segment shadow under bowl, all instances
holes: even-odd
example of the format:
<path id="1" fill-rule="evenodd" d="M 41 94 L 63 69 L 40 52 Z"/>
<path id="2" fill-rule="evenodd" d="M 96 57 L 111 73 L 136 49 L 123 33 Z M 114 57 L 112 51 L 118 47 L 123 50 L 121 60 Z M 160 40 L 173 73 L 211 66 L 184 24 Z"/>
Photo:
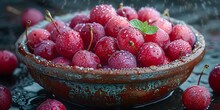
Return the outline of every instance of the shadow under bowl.
<path id="1" fill-rule="evenodd" d="M 25 64 L 29 71 L 33 79 L 49 92 L 54 94 L 58 97 L 67 101 L 75 104 L 94 107 L 138 107 L 142 105 L 149 104 L 160 100 L 168 95 L 183 83 L 188 78 L 192 71 L 195 65 L 199 63 L 202 59 L 205 53 L 205 41 L 203 36 L 196 30 L 192 27 L 188 25 L 193 31 L 195 35 L 197 40 L 194 46 L 192 54 L 185 56 L 178 60 L 172 62 L 166 65 L 146 67 L 146 68 L 123 69 L 119 70 L 107 69 L 97 69 L 58 65 L 44 59 L 29 52 L 28 48 L 25 42 L 26 38 L 25 33 L 22 34 L 17 41 L 16 46 L 16 52 L 20 60 Z M 47 24 L 46 20 L 28 29 L 31 30 L 38 28 L 43 28 Z M 65 21 L 69 21 L 74 15 L 66 15 L 59 18 Z M 175 23 L 185 24 L 184 22 L 175 19 L 169 18 Z"/>

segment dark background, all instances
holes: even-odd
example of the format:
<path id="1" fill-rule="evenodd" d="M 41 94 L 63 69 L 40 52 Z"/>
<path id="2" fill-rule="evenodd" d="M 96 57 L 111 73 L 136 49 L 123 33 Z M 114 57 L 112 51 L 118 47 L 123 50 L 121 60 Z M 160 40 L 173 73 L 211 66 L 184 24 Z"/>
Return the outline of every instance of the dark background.
<path id="1" fill-rule="evenodd" d="M 212 102 L 209 108 L 211 110 L 220 110 L 220 97 L 214 94 L 208 84 L 208 79 L 209 73 L 216 63 L 220 63 L 220 19 L 220 2 L 217 0 L 155 0 L 100 0 L 0 0 L 0 50 L 6 49 L 14 52 L 15 47 L 15 43 L 17 39 L 25 30 L 21 25 L 20 20 L 20 16 L 6 11 L 6 6 L 11 6 L 21 11 L 25 9 L 30 7 L 39 9 L 43 14 L 45 9 L 50 10 L 53 15 L 57 16 L 62 15 L 68 13 L 72 13 L 83 10 L 90 9 L 94 6 L 98 4 L 104 3 L 108 3 L 112 4 L 116 9 L 121 1 L 125 5 L 129 5 L 133 7 L 137 10 L 141 7 L 146 6 L 154 7 L 155 8 L 162 13 L 167 7 L 170 11 L 170 16 L 184 21 L 189 24 L 193 26 L 200 32 L 205 36 L 206 42 L 206 54 L 202 62 L 197 65 L 194 69 L 192 74 L 184 84 L 177 88 L 172 96 L 165 100 L 156 104 L 145 107 L 138 109 L 146 110 L 144 109 L 153 110 L 183 110 L 184 108 L 181 102 L 181 95 L 183 91 L 188 87 L 197 83 L 198 77 L 205 64 L 209 64 L 210 66 L 205 73 L 201 80 L 201 84 L 209 89 L 212 95 Z M 33 80 L 29 75 L 25 67 L 21 63 L 12 76 L 0 76 L 0 84 L 7 86 L 11 90 L 13 97 L 13 103 L 11 109 L 12 110 L 24 109 L 27 110 L 35 109 L 41 102 L 48 98 L 54 98 L 60 100 L 54 96 L 46 91 L 37 84 Z M 66 105 L 68 109 L 75 110 L 87 109 L 87 108 L 75 106 L 61 100 L 65 105 Z"/>

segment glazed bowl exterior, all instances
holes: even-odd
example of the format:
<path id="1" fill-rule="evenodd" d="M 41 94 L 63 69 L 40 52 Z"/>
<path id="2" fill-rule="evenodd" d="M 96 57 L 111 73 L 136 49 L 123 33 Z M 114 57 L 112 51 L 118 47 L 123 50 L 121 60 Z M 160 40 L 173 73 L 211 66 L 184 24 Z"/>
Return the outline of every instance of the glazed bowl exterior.
<path id="1" fill-rule="evenodd" d="M 205 41 L 203 36 L 196 30 L 190 26 L 193 31 L 195 35 L 197 40 L 194 47 L 192 54 L 185 56 L 178 60 L 172 62 L 166 65 L 146 67 L 146 68 L 123 69 L 119 70 L 115 69 L 98 69 L 86 68 L 74 66 L 64 66 L 53 63 L 33 54 L 29 51 L 27 46 L 25 42 L 26 38 L 25 33 L 20 36 L 16 44 L 16 52 L 20 60 L 25 64 L 29 71 L 33 79 L 49 92 L 60 98 L 72 103 L 80 105 L 96 107 L 132 107 L 151 103 L 159 100 L 165 97 L 173 91 L 183 83 L 188 78 L 192 71 L 195 65 L 199 63 L 202 59 L 205 53 Z M 38 28 L 43 28 L 48 22 L 44 21 L 30 28 L 29 31 Z M 74 15 L 66 15 L 59 18 L 65 21 L 69 21 Z M 179 23 L 184 24 L 184 22 L 170 18 L 174 23 Z"/>

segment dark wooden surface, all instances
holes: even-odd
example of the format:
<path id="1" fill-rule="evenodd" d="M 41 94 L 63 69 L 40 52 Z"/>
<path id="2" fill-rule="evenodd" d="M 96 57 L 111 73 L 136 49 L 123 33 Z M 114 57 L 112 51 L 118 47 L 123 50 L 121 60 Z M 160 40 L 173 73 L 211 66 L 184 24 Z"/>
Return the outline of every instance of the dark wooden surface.
<path id="1" fill-rule="evenodd" d="M 205 1 L 207 0 L 194 0 L 190 1 L 178 0 L 174 1 L 170 0 L 164 0 L 159 1 L 149 0 L 123 0 L 125 5 L 131 5 L 137 9 L 143 6 L 151 6 L 156 8 L 161 12 L 167 8 L 170 10 L 170 15 L 175 18 L 186 21 L 188 24 L 192 25 L 204 35 L 206 39 L 207 48 L 206 49 L 206 54 L 202 62 L 197 65 L 194 69 L 192 74 L 185 83 L 175 90 L 172 96 L 165 100 L 161 102 L 148 106 L 138 109 L 145 110 L 183 110 L 184 108 L 181 102 L 181 95 L 183 91 L 188 87 L 197 83 L 198 78 L 204 65 L 209 63 L 210 67 L 206 72 L 202 78 L 201 84 L 209 89 L 212 96 L 212 102 L 209 108 L 211 110 L 220 110 L 220 96 L 213 93 L 208 83 L 208 79 L 209 73 L 216 63 L 220 63 L 220 19 L 219 21 L 220 15 L 220 2 L 217 0 Z M 97 4 L 104 3 L 110 3 L 116 8 L 121 1 L 110 1 L 99 0 L 95 1 L 89 0 L 79 0 L 81 1 L 73 0 L 16 0 L 1 0 L 0 3 L 0 50 L 5 49 L 10 50 L 14 52 L 15 47 L 14 44 L 19 36 L 19 35 L 23 33 L 25 29 L 21 26 L 20 21 L 20 17 L 11 13 L 6 11 L 6 6 L 12 6 L 16 8 L 21 11 L 29 7 L 33 7 L 38 9 L 44 12 L 45 9 L 49 9 L 53 15 L 61 15 L 67 13 L 71 13 L 82 10 L 89 9 Z M 9 110 L 20 110 L 18 109 L 30 110 L 34 109 L 43 101 L 48 98 L 54 98 L 64 103 L 68 109 L 73 110 L 85 110 L 89 108 L 76 106 L 61 100 L 46 91 L 36 83 L 34 81 L 29 75 L 25 67 L 21 63 L 12 76 L 8 76 L 4 77 L 0 76 L 0 84 L 7 86 L 11 90 L 13 97 L 13 102 L 12 106 Z"/>

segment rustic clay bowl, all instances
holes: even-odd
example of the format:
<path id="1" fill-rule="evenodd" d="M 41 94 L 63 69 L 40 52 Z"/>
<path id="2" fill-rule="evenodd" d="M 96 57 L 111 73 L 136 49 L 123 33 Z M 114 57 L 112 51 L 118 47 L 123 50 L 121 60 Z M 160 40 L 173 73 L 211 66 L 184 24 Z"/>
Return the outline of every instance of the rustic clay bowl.
<path id="1" fill-rule="evenodd" d="M 25 33 L 21 35 L 16 44 L 17 48 L 16 49 L 18 57 L 26 66 L 34 80 L 47 90 L 54 94 L 58 97 L 70 102 L 80 105 L 96 107 L 135 107 L 152 103 L 158 101 L 167 96 L 184 82 L 188 77 L 191 73 L 195 65 L 199 63 L 202 59 L 205 53 L 205 42 L 204 37 L 190 25 L 197 39 L 193 51 L 193 53 L 178 60 L 174 61 L 169 64 L 160 66 L 153 66 L 145 68 L 125 69 L 121 70 L 99 69 L 86 68 L 78 67 L 66 66 L 58 65 L 34 55 L 35 54 L 30 53 L 25 42 L 26 38 Z M 30 31 L 36 28 L 43 28 L 46 24 L 46 20 L 28 30 Z M 66 21 L 70 20 L 74 15 L 67 15 L 60 18 Z M 170 19 L 175 23 L 185 23 L 174 19 Z"/>

